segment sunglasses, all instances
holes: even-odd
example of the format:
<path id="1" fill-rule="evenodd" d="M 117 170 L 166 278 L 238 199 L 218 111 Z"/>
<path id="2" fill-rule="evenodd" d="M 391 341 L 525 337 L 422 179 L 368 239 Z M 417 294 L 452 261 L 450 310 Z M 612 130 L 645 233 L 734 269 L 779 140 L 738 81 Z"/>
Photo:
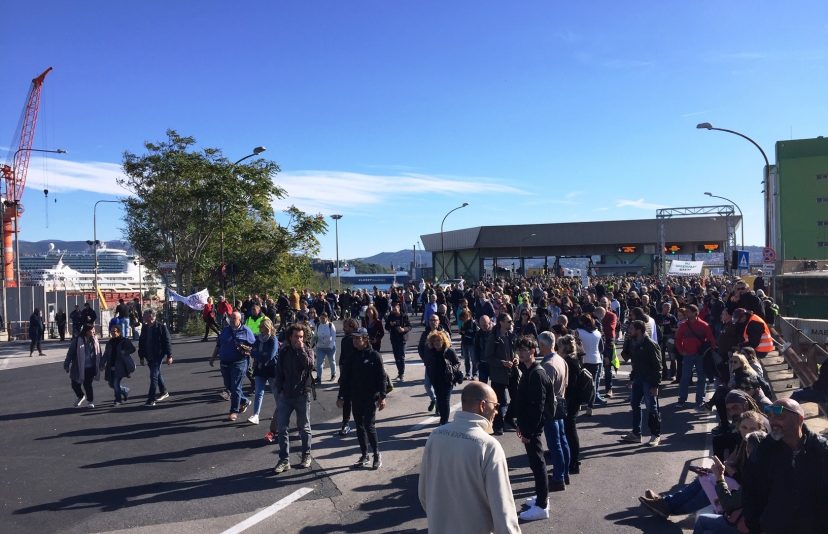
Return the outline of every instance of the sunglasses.
<path id="1" fill-rule="evenodd" d="M 500 405 L 499 403 L 491 401 L 485 400 L 480 401 L 482 402 L 494 405 L 495 410 L 496 409 L 499 409 Z"/>
<path id="2" fill-rule="evenodd" d="M 783 405 L 773 404 L 774 405 L 765 406 L 763 409 L 764 413 L 770 415 L 781 416 L 784 411 L 787 411 L 794 414 L 799 415 L 797 412 Z"/>

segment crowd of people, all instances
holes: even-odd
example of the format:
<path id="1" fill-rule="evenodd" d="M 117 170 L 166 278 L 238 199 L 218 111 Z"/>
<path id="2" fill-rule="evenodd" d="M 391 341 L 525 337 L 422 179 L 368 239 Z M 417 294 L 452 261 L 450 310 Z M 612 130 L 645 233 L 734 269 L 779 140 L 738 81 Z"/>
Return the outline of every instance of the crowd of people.
<path id="1" fill-rule="evenodd" d="M 360 447 L 354 469 L 379 469 L 383 463 L 375 422 L 394 386 L 406 383 L 406 347 L 415 345 L 409 334 L 415 326 L 424 328 L 415 346 L 426 369 L 422 384 L 429 400 L 426 410 L 440 421 L 426 443 L 421 465 L 419 497 L 435 533 L 458 508 L 469 508 L 469 494 L 486 497 L 466 524 L 451 523 L 458 532 L 519 532 L 518 522 L 550 518 L 550 492 L 564 491 L 582 466 L 577 418 L 591 416 L 617 394 L 615 378 L 622 361 L 629 363 L 630 432 L 621 438 L 622 442 L 641 443 L 644 403 L 651 447 L 660 447 L 663 415 L 659 402 L 662 387 L 671 382 L 678 384 L 678 409 L 685 409 L 694 386 L 693 407 L 701 411 L 716 410 L 720 422 L 713 435 L 714 466 L 681 491 L 663 496 L 648 489 L 640 499 L 644 509 L 663 517 L 700 510 L 711 503 L 700 479 L 708 476 L 718 495 L 716 513 L 699 515 L 695 532 L 779 532 L 785 519 L 795 532 L 821 532 L 828 529 L 828 518 L 819 501 L 828 495 L 828 444 L 805 426 L 803 408 L 791 398 L 774 400 L 760 361 L 774 348 L 776 304 L 761 291 L 753 291 L 742 279 L 722 277 L 659 279 L 639 277 L 593 277 L 587 287 L 578 279 L 562 277 L 482 281 L 474 284 L 430 285 L 422 281 L 386 291 L 309 292 L 292 289 L 275 297 L 254 295 L 232 304 L 222 297 L 202 309 L 206 341 L 217 335 L 210 365 L 218 358 L 231 423 L 253 406 L 247 423 L 258 424 L 269 385 L 275 406 L 266 439 L 279 445 L 276 474 L 291 470 L 288 425 L 294 411 L 301 444 L 301 468 L 312 463 L 311 403 L 324 379 L 338 383 L 337 406 L 343 412 L 339 435 L 350 434 L 352 418 Z M 161 375 L 161 362 L 173 363 L 168 330 L 147 310 L 136 349 L 118 324 L 111 325 L 112 337 L 102 350 L 87 323 L 73 342 L 65 362 L 77 397 L 92 403 L 92 383 L 103 371 L 118 403 L 126 401 L 130 391 L 120 383 L 130 372 L 129 355 L 135 352 L 149 365 L 151 382 L 146 403 L 149 407 L 169 396 Z M 518 514 L 513 500 L 504 453 L 496 437 L 513 431 L 525 448 L 536 491 Z M 385 335 L 389 334 L 397 377 L 388 376 L 380 353 Z M 451 394 L 462 383 L 461 410 L 451 418 Z M 341 319 L 341 337 L 333 322 Z"/>

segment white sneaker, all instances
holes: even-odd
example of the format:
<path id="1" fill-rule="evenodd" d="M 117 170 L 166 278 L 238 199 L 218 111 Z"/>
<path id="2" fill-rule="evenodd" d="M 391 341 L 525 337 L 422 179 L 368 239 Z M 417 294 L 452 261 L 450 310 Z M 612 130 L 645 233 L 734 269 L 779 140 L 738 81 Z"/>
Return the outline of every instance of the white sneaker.
<path id="1" fill-rule="evenodd" d="M 550 515 L 549 507 L 548 503 L 545 508 L 541 508 L 536 505 L 531 506 L 529 509 L 519 514 L 519 519 L 525 521 L 533 521 L 540 520 L 549 519 Z"/>
<path id="2" fill-rule="evenodd" d="M 166 392 L 162 394 L 155 400 L 157 401 L 161 401 L 166 399 L 170 397 L 169 393 L 167 392 Z"/>
<path id="3" fill-rule="evenodd" d="M 661 436 L 651 436 L 651 437 L 648 443 L 649 446 L 654 447 L 659 446 L 661 442 Z"/>
<path id="4" fill-rule="evenodd" d="M 95 407 L 94 403 L 90 402 L 87 404 L 87 408 L 94 409 L 92 408 L 96 408 Z"/>
<path id="5" fill-rule="evenodd" d="M 77 398 L 73 405 L 76 407 L 80 407 L 86 399 L 86 398 L 85 394 L 84 396 Z"/>
<path id="6" fill-rule="evenodd" d="M 533 496 L 526 499 L 525 500 L 525 505 L 531 508 L 532 507 L 536 505 L 537 497 L 538 496 Z"/>
<path id="7" fill-rule="evenodd" d="M 248 418 L 248 422 L 255 425 L 259 424 L 259 415 L 255 414 L 253 414 Z"/>

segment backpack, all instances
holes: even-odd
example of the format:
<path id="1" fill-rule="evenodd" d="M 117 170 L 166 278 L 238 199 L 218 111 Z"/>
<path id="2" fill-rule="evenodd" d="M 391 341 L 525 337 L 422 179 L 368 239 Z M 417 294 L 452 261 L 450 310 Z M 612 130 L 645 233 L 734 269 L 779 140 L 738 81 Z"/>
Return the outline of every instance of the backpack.
<path id="1" fill-rule="evenodd" d="M 594 379 L 591 373 L 585 368 L 581 367 L 576 377 L 576 398 L 579 404 L 587 404 L 593 397 L 595 393 L 595 388 Z"/>

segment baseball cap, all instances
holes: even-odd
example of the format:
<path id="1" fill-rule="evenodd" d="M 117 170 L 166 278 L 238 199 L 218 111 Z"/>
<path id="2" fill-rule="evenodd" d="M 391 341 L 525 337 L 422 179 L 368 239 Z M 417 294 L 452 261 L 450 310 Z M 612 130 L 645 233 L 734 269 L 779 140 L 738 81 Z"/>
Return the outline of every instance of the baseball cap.
<path id="1" fill-rule="evenodd" d="M 356 330 L 353 334 L 353 336 L 358 337 L 368 337 L 369 335 L 367 329 L 363 327 L 361 327 Z"/>

